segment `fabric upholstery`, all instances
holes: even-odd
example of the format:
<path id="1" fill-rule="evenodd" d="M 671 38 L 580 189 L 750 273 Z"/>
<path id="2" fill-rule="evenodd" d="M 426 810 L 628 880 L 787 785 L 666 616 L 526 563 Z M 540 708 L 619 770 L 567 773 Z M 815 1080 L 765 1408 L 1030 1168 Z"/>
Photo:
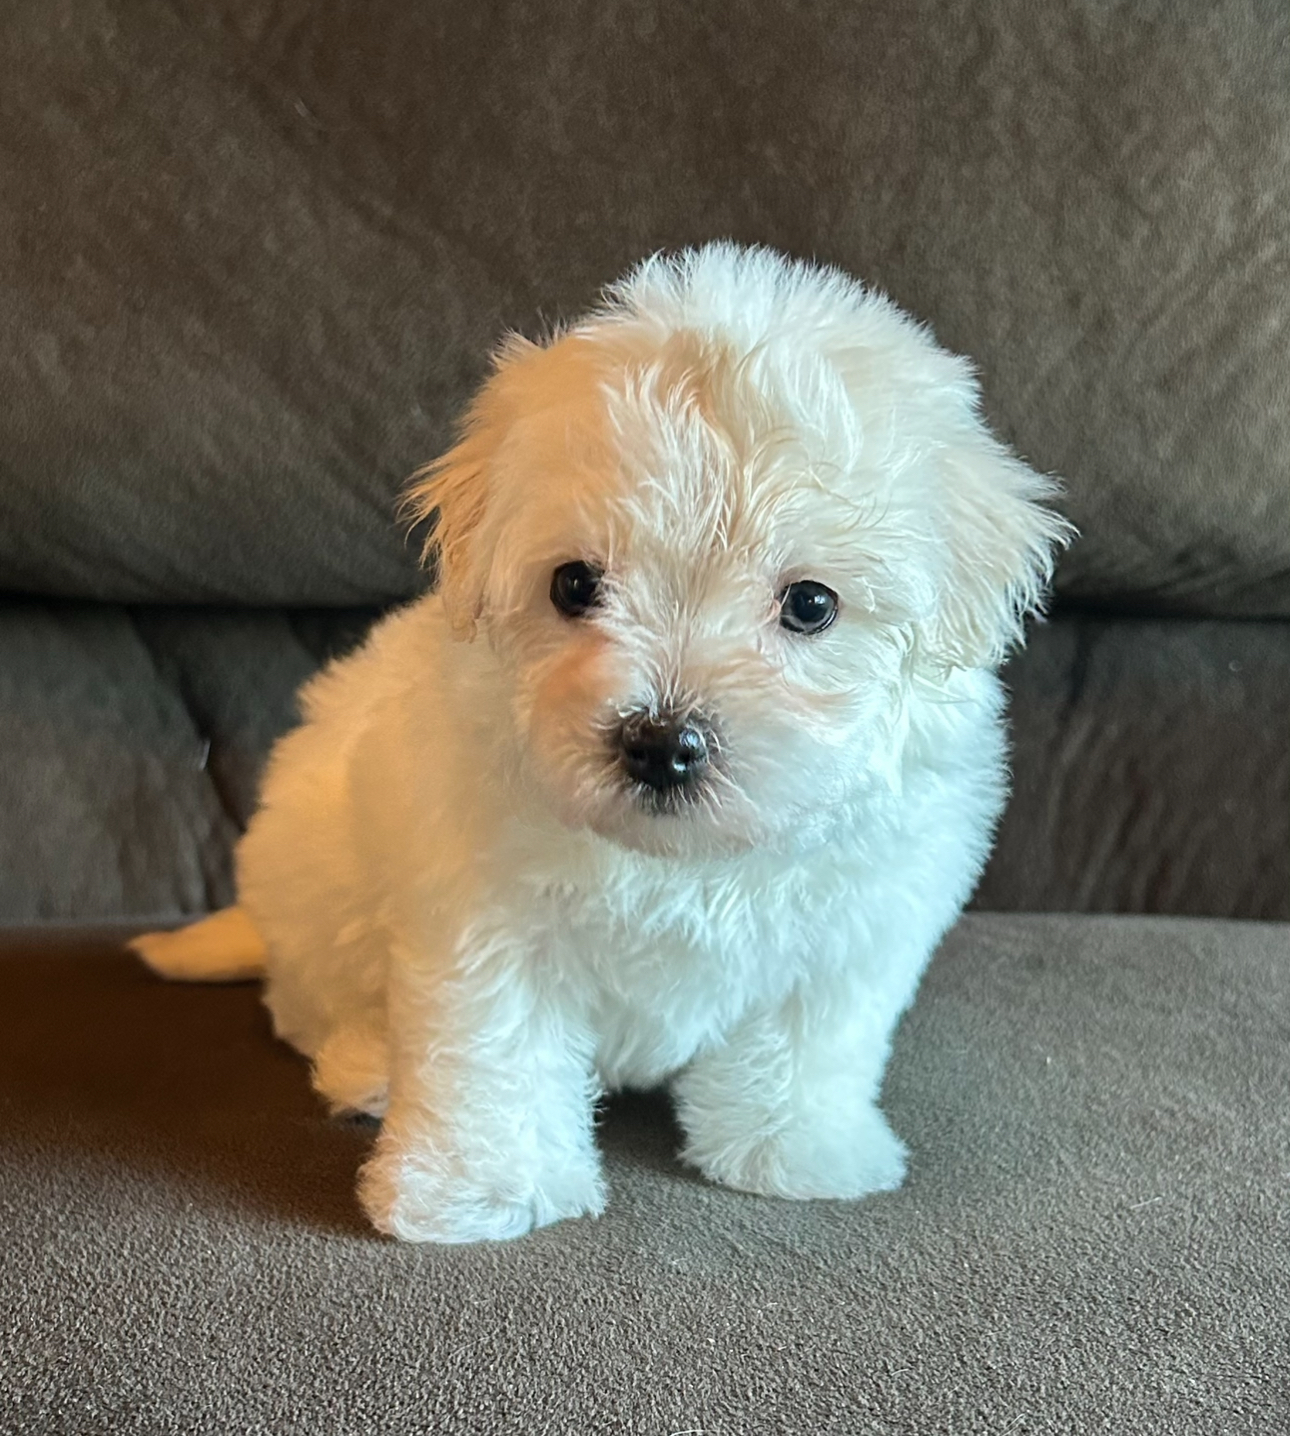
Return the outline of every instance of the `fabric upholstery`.
<path id="1" fill-rule="evenodd" d="M 232 900 L 231 845 L 254 809 L 260 768 L 274 739 L 295 721 L 295 691 L 325 657 L 361 633 L 366 615 L 184 610 L 128 610 L 116 606 L 16 601 L 0 603 L 0 887 L 0 923 L 90 919 L 140 914 L 198 912 Z"/>
<path id="2" fill-rule="evenodd" d="M 1012 692 L 1013 794 L 975 904 L 982 909 L 1154 912 L 1290 918 L 1290 624 L 1135 620 L 1084 615 L 1053 622 L 1033 632 L 1027 647 L 1004 672 Z"/>
<path id="3" fill-rule="evenodd" d="M 883 1103 L 914 1154 L 905 1189 L 857 1204 L 776 1202 L 713 1188 L 679 1166 L 668 1107 L 652 1097 L 614 1103 L 599 1130 L 613 1195 L 603 1218 L 552 1227 L 511 1245 L 469 1248 L 399 1248 L 364 1228 L 352 1186 L 374 1128 L 328 1119 L 308 1089 L 305 1065 L 271 1037 L 254 988 L 169 988 L 102 946 L 11 938 L 0 957 L 0 1428 L 8 1432 L 163 1436 L 167 1433 L 524 1433 L 826 1433 L 830 1436 L 1103 1432 L 1155 1436 L 1265 1436 L 1290 1429 L 1287 1231 L 1290 927 L 1172 920 L 968 917 L 945 944 L 898 1036 Z"/>
<path id="4" fill-rule="evenodd" d="M 1068 479 L 1070 513 L 1086 534 L 1060 570 L 1064 594 L 1158 611 L 1290 615 L 1290 13 L 1276 0 L 1032 1 L 790 0 L 560 0 L 560 4 L 408 4 L 403 0 L 12 0 L 0 63 L 0 383 L 0 589 L 103 599 L 330 605 L 386 601 L 418 586 L 415 552 L 393 521 L 394 494 L 409 471 L 445 446 L 453 416 L 505 326 L 536 331 L 588 304 L 600 285 L 646 253 L 725 235 L 839 263 L 889 291 L 980 364 L 992 418 L 1031 462 Z"/>
<path id="5" fill-rule="evenodd" d="M 328 656 L 356 642 L 373 616 L 368 612 L 263 612 L 12 601 L 0 604 L 0 874 L 0 923 L 197 913 L 233 899 L 230 848 L 254 809 L 260 769 L 273 739 L 295 720 L 295 689 Z M 1005 670 L 1012 694 L 1014 793 L 975 903 L 997 910 L 1171 911 L 1219 916 L 1290 918 L 1290 753 L 1285 714 L 1290 682 L 1290 623 L 1223 621 L 1128 621 L 1084 615 L 1058 619 L 1033 631 L 1028 648 Z"/>

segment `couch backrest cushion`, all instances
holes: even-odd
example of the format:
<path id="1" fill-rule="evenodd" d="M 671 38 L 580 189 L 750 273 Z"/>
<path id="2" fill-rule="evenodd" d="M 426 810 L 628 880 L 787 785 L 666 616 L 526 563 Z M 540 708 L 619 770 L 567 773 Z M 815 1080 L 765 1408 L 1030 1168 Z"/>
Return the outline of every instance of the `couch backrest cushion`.
<path id="1" fill-rule="evenodd" d="M 780 0 L 560 0 L 554 5 L 163 0 L 18 0 L 0 52 L 0 588 L 109 598 L 340 604 L 401 597 L 419 583 L 415 556 L 392 519 L 404 475 L 447 443 L 453 418 L 504 326 L 533 330 L 590 302 L 601 285 L 645 253 L 723 234 L 837 262 L 886 289 L 979 363 L 995 423 L 1031 462 L 1068 480 L 1068 510 L 1086 534 L 1062 565 L 1058 586 L 1073 597 L 1166 610 L 1290 615 L 1290 12 L 1275 0 L 1188 0 L 1169 6 L 1021 0 L 826 0 L 807 7 Z"/>

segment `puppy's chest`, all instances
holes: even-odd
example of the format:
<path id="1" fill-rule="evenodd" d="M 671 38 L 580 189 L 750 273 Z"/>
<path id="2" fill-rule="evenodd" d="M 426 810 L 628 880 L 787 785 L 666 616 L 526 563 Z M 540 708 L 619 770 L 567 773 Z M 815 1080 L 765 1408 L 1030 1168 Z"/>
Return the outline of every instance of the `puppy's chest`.
<path id="1" fill-rule="evenodd" d="M 818 953 L 823 934 L 822 909 L 829 906 L 805 884 L 783 879 L 755 884 L 721 880 L 624 884 L 593 894 L 558 888 L 548 890 L 551 942 L 548 956 L 559 963 L 563 977 L 581 986 L 595 1037 L 600 1075 L 607 1087 L 652 1085 L 678 1070 L 705 1046 L 720 1040 L 750 1008 L 782 999 Z"/>

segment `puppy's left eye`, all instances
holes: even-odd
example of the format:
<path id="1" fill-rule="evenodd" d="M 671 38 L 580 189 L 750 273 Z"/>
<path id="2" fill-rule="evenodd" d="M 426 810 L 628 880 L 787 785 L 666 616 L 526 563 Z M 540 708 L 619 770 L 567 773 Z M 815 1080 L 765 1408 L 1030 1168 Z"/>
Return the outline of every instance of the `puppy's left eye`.
<path id="1" fill-rule="evenodd" d="M 582 561 L 575 561 L 561 565 L 554 570 L 550 590 L 550 598 L 557 610 L 569 617 L 580 617 L 598 603 L 602 572 L 594 566 Z"/>
<path id="2" fill-rule="evenodd" d="M 780 625 L 790 631 L 802 634 L 816 634 L 829 627 L 836 617 L 838 610 L 838 596 L 832 590 L 817 582 L 806 580 L 789 584 L 780 595 Z"/>

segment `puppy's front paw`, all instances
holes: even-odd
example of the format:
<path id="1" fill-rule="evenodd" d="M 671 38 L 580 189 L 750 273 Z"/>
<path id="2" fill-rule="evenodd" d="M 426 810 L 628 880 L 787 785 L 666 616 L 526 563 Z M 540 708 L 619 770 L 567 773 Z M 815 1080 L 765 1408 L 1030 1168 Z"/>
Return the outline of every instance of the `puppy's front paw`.
<path id="1" fill-rule="evenodd" d="M 866 1105 L 795 1120 L 768 1131 L 740 1131 L 737 1124 L 711 1121 L 692 1131 L 683 1156 L 711 1179 L 737 1189 L 765 1195 L 799 1199 L 825 1198 L 850 1199 L 900 1187 L 906 1171 L 906 1149 L 875 1105 Z"/>
<path id="2" fill-rule="evenodd" d="M 469 1158 L 447 1159 L 436 1154 L 406 1149 L 383 1143 L 360 1173 L 359 1198 L 373 1225 L 382 1233 L 410 1242 L 465 1243 L 514 1239 L 535 1228 L 568 1218 L 601 1214 L 605 1205 L 605 1188 L 596 1159 L 575 1161 L 558 1170 L 534 1175 L 519 1170 L 471 1172 Z"/>

